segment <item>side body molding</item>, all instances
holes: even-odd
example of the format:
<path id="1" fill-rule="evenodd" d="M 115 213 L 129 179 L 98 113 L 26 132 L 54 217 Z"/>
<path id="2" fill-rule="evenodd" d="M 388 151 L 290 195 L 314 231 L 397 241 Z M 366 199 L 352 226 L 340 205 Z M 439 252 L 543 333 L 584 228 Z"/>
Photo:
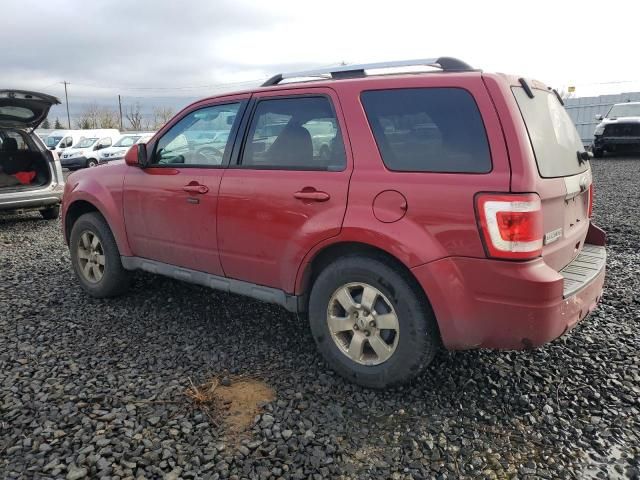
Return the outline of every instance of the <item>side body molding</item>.
<path id="1" fill-rule="evenodd" d="M 282 290 L 233 279 L 223 277 L 143 258 L 130 256 L 121 256 L 122 265 L 127 270 L 140 270 L 211 288 L 220 291 L 242 295 L 266 302 L 280 305 L 289 311 L 295 313 L 300 311 L 301 297 L 288 294 Z"/>

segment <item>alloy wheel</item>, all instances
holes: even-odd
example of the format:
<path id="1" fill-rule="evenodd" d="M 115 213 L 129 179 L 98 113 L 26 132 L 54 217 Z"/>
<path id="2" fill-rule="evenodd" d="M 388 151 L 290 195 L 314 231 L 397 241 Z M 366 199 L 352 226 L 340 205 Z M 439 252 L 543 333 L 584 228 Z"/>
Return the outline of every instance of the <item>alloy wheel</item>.
<path id="1" fill-rule="evenodd" d="M 388 360 L 393 354 L 397 348 L 399 336 L 399 322 L 398 317 L 392 305 L 388 299 L 380 290 L 366 283 L 357 282 L 344 285 L 336 290 L 330 298 L 327 313 L 327 324 L 334 342 L 341 352 L 355 362 L 362 365 L 378 365 Z"/>
<path id="2" fill-rule="evenodd" d="M 84 231 L 80 237 L 77 248 L 77 255 L 81 274 L 89 283 L 97 283 L 103 278 L 105 266 L 105 256 L 103 247 L 101 242 L 97 235 L 90 231 Z"/>

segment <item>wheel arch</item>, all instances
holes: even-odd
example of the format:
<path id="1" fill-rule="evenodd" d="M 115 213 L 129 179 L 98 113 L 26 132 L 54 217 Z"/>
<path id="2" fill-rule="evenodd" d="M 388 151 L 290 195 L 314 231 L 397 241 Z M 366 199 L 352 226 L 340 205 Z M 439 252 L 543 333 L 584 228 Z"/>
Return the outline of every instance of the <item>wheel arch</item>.
<path id="1" fill-rule="evenodd" d="M 99 213 L 104 217 L 102 213 L 94 204 L 86 200 L 76 200 L 67 207 L 64 218 L 64 235 L 67 245 L 69 244 L 71 232 L 73 226 L 80 216 L 86 213 L 95 212 Z"/>
<path id="2" fill-rule="evenodd" d="M 350 255 L 361 255 L 379 259 L 399 270 L 411 281 L 412 285 L 418 294 L 420 294 L 431 308 L 431 303 L 428 296 L 409 267 L 403 262 L 391 253 L 379 247 L 366 243 L 354 241 L 342 241 L 329 244 L 316 251 L 306 264 L 301 267 L 296 284 L 296 293 L 304 299 L 304 309 L 306 310 L 310 288 L 315 278 L 322 270 L 336 259 L 342 257 Z"/>
<path id="3" fill-rule="evenodd" d="M 104 205 L 92 196 L 85 193 L 81 196 L 75 198 L 63 209 L 63 231 L 66 243 L 69 244 L 71 231 L 75 222 L 85 213 L 96 212 L 102 216 L 110 229 L 115 239 L 118 248 L 121 254 L 127 256 L 131 254 L 123 224 L 118 225 L 118 218 L 112 218 L 107 212 L 118 212 L 117 206 L 112 204 Z"/>

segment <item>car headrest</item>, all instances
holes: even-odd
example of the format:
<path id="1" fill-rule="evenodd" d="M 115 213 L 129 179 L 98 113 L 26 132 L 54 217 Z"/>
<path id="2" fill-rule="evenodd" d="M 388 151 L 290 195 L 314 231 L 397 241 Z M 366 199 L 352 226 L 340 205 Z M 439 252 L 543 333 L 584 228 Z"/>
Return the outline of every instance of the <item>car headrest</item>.
<path id="1" fill-rule="evenodd" d="M 17 140 L 14 138 L 9 137 L 4 139 L 2 145 L 2 150 L 6 152 L 12 153 L 17 151 L 18 147 Z"/>

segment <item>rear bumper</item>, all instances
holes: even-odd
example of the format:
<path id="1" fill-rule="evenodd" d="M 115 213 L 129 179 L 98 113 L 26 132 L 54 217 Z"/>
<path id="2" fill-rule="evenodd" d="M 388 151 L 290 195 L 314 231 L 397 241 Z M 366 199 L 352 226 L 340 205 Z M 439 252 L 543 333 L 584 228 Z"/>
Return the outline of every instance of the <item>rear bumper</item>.
<path id="1" fill-rule="evenodd" d="M 64 185 L 57 185 L 35 190 L 25 190 L 25 191 L 7 194 L 0 194 L 0 211 L 7 213 L 17 211 L 22 211 L 47 208 L 60 204 L 62 200 Z"/>
<path id="2" fill-rule="evenodd" d="M 450 257 L 412 269 L 428 296 L 437 318 L 443 342 L 448 349 L 488 348 L 509 349 L 526 349 L 540 346 L 562 335 L 571 329 L 595 308 L 602 295 L 605 275 L 606 256 L 603 245 L 591 245 L 587 247 L 597 250 L 601 260 L 595 272 L 589 272 L 581 285 L 568 288 L 562 272 L 558 272 L 546 265 L 542 259 L 525 262 L 513 262 L 485 259 Z M 576 264 L 574 271 L 581 266 Z"/>

